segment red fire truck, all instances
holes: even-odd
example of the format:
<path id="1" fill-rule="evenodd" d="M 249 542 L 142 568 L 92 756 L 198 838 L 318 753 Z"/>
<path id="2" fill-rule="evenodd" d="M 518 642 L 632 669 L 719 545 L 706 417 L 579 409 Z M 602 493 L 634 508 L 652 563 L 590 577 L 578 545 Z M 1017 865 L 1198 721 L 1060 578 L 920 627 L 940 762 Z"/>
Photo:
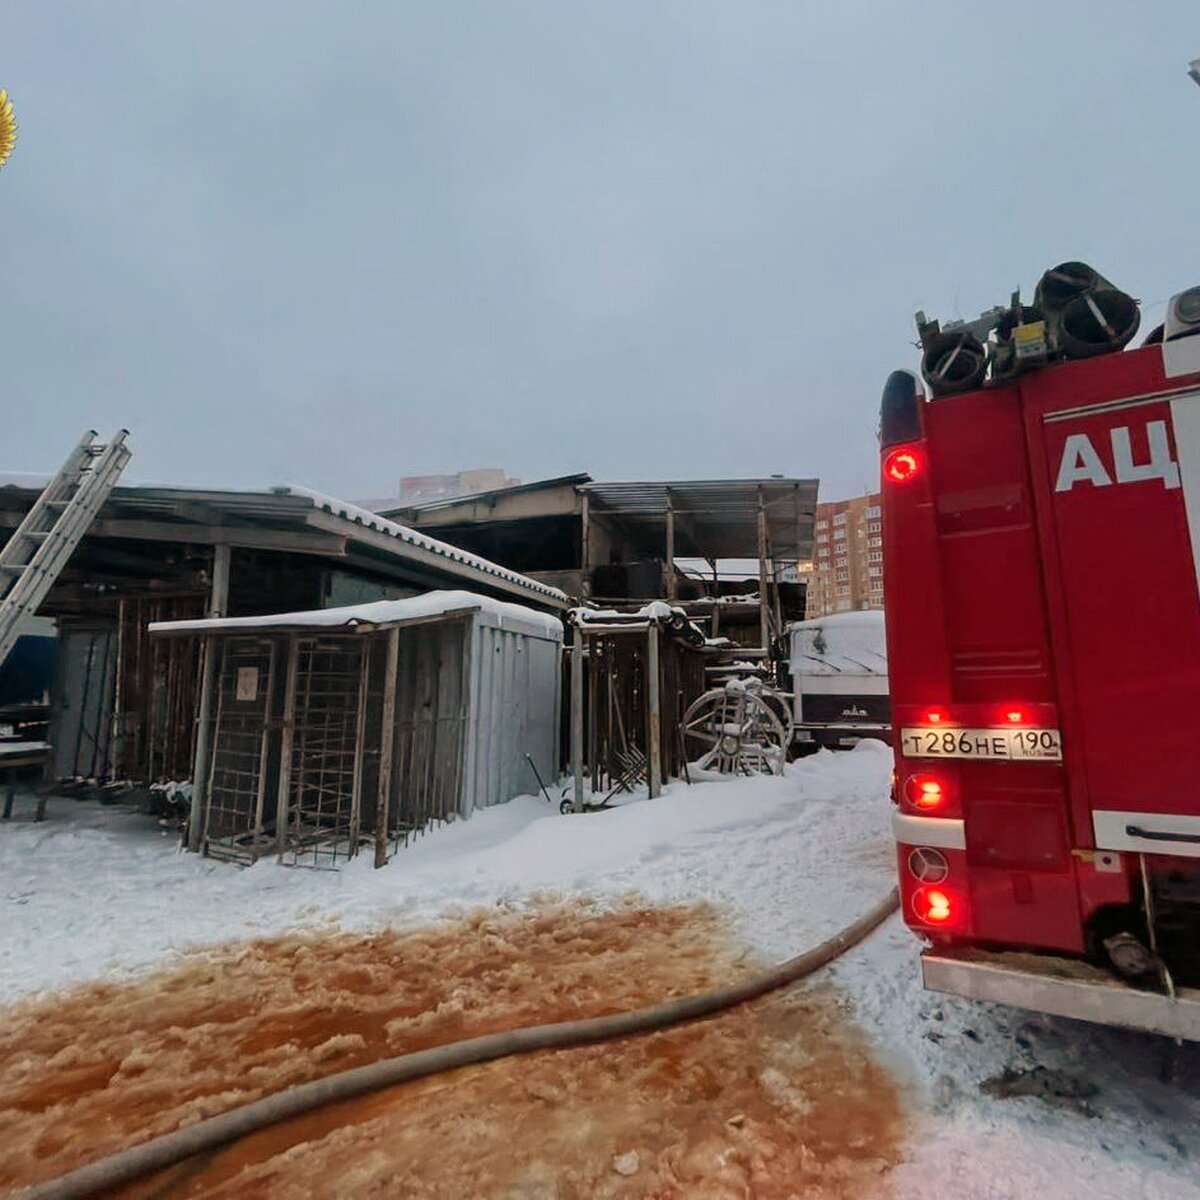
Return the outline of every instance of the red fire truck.
<path id="1" fill-rule="evenodd" d="M 1067 263 L 1045 274 L 1030 307 L 1014 301 L 972 323 L 942 327 L 918 314 L 926 389 L 910 372 L 894 372 L 884 390 L 880 427 L 886 610 L 896 762 L 894 825 L 905 922 L 926 942 L 921 964 L 926 988 L 1200 1041 L 1200 287 L 1172 299 L 1166 321 L 1136 349 L 1126 349 L 1138 326 L 1137 304 L 1083 264 Z"/>

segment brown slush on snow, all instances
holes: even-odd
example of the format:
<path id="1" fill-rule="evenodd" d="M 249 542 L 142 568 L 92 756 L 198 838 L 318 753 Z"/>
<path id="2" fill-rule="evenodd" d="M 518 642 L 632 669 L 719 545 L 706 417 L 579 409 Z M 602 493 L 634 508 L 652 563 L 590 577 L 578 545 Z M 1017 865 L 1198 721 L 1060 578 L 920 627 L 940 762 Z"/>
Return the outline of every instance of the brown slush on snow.
<path id="1" fill-rule="evenodd" d="M 310 932 L 199 951 L 130 981 L 92 984 L 9 1008 L 0 1024 L 0 1189 L 50 1179 L 87 1162 L 304 1081 L 410 1051 L 513 1027 L 602 1015 L 720 986 L 760 967 L 741 951 L 712 907 L 650 907 L 635 898 L 616 906 L 543 898 L 529 905 L 481 909 L 425 928 L 366 933 Z M 896 1084 L 876 1061 L 836 991 L 810 984 L 695 1024 L 640 1038 L 505 1060 L 386 1090 L 296 1118 L 120 1191 L 129 1200 L 192 1197 L 544 1197 L 565 1200 L 611 1197 L 872 1197 L 886 1194 L 885 1172 L 899 1159 L 904 1125 Z"/>

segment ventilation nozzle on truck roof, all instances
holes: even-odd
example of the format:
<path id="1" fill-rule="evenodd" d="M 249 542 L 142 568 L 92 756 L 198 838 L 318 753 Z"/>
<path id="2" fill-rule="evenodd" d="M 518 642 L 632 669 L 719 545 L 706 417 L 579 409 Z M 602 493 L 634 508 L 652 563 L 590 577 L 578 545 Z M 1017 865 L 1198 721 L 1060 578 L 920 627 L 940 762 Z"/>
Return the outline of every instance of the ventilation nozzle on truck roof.
<path id="1" fill-rule="evenodd" d="M 1136 334 L 1140 320 L 1137 301 L 1115 287 L 1090 265 L 1070 260 L 1046 271 L 1037 286 L 1032 307 L 1021 304 L 1019 291 L 1013 293 L 1009 306 L 990 309 L 972 321 L 950 321 L 943 327 L 920 312 L 915 316 L 922 350 L 921 372 L 934 397 L 949 396 L 997 384 L 1058 359 L 1082 359 L 1122 349 Z"/>
<path id="2" fill-rule="evenodd" d="M 1068 359 L 1086 358 L 1122 349 L 1137 332 L 1140 320 L 1137 302 L 1083 262 L 1065 262 L 1047 271 L 1037 285 L 1034 304 L 1046 315 L 1050 337 L 1057 349 Z"/>

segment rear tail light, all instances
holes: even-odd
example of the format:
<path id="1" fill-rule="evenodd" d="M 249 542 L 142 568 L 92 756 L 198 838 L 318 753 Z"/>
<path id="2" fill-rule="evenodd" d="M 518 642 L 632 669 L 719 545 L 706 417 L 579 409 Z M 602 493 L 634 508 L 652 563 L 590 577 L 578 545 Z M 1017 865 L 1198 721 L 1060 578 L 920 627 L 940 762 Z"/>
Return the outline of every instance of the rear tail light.
<path id="1" fill-rule="evenodd" d="M 942 781 L 933 775 L 913 775 L 906 780 L 904 790 L 907 801 L 916 808 L 926 811 L 933 811 L 942 807 L 946 798 L 946 790 Z"/>
<path id="2" fill-rule="evenodd" d="M 923 464 L 921 453 L 915 448 L 910 446 L 900 446 L 887 453 L 883 465 L 883 474 L 886 480 L 898 484 L 906 483 L 920 474 Z"/>
<path id="3" fill-rule="evenodd" d="M 957 903 L 951 893 L 945 889 L 930 887 L 920 887 L 913 894 L 911 900 L 912 911 L 919 921 L 933 926 L 946 926 L 957 916 Z"/>

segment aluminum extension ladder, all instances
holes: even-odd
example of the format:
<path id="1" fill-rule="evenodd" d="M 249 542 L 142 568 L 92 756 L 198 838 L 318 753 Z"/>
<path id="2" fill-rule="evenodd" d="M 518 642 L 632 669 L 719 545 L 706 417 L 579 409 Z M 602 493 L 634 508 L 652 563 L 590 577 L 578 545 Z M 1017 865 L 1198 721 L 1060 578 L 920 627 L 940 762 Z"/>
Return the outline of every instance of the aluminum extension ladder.
<path id="1" fill-rule="evenodd" d="M 89 430 L 0 551 L 0 665 L 16 643 L 21 620 L 37 610 L 114 487 L 131 454 L 125 443 L 128 432 L 120 429 L 107 444 L 96 443 L 97 432 Z"/>

